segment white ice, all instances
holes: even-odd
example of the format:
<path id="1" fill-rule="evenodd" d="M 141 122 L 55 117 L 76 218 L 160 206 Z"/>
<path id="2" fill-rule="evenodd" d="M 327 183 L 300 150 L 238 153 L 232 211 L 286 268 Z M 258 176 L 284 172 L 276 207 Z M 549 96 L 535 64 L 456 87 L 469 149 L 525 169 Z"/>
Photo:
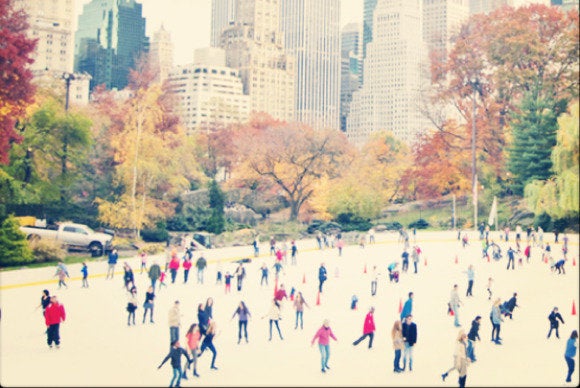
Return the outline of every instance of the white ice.
<path id="1" fill-rule="evenodd" d="M 452 365 L 455 338 L 458 331 L 446 309 L 453 283 L 458 283 L 463 306 L 460 310 L 460 321 L 467 332 L 475 315 L 482 315 L 481 342 L 476 343 L 476 361 L 468 369 L 467 386 L 578 386 L 578 370 L 569 384 L 564 382 L 567 370 L 564 358 L 565 344 L 572 330 L 579 328 L 578 315 L 572 315 L 572 305 L 579 302 L 578 254 L 578 235 L 570 235 L 570 249 L 565 275 L 554 274 L 540 258 L 541 248 L 533 247 L 531 263 L 506 271 L 507 244 L 499 239 L 499 232 L 492 232 L 492 238 L 501 245 L 504 256 L 500 261 L 482 259 L 478 233 L 470 231 L 470 246 L 462 248 L 455 232 L 418 232 L 417 241 L 423 252 L 418 274 L 413 274 L 413 263 L 397 284 L 388 282 L 386 266 L 393 260 L 400 261 L 403 248 L 394 232 L 376 233 L 377 243 L 362 248 L 357 245 L 346 245 L 340 258 L 336 249 L 319 250 L 314 239 L 298 241 L 298 266 L 291 266 L 289 258 L 280 282 L 285 284 L 288 294 L 292 287 L 302 292 L 309 306 L 304 313 L 304 330 L 294 330 L 294 311 L 291 301 L 284 301 L 282 326 L 283 342 L 274 330 L 272 342 L 268 342 L 268 320 L 260 318 L 267 313 L 274 289 L 273 256 L 269 256 L 268 241 L 260 244 L 261 256 L 254 259 L 252 246 L 225 248 L 203 251 L 210 264 L 205 273 L 205 284 L 197 285 L 195 266 L 191 271 L 188 284 L 184 285 L 181 268 L 176 283 L 156 292 L 154 323 L 141 324 L 143 299 L 149 280 L 146 274 L 140 275 L 140 260 L 136 257 L 119 260 L 114 280 L 105 280 L 106 259 L 88 261 L 90 289 L 81 288 L 80 264 L 69 266 L 68 289 L 58 290 L 54 267 L 0 272 L 0 385 L 5 386 L 168 386 L 173 372 L 168 361 L 160 371 L 156 368 L 169 350 L 168 309 L 176 299 L 180 300 L 182 315 L 181 344 L 185 346 L 185 333 L 190 324 L 196 322 L 197 305 L 211 296 L 215 299 L 214 314 L 219 333 L 214 342 L 218 352 L 216 364 L 219 370 L 210 370 L 211 352 L 207 351 L 199 360 L 198 369 L 201 377 L 182 380 L 183 386 L 457 386 L 457 375 L 455 371 L 443 382 L 440 374 Z M 404 303 L 410 290 L 414 292 L 413 317 L 419 329 L 412 372 L 393 373 L 393 349 L 390 335 L 400 302 Z M 61 326 L 61 349 L 48 349 L 41 309 L 37 309 L 44 288 L 57 295 L 66 308 L 67 318 Z M 486 289 L 488 276 L 494 278 L 493 295 L 506 300 L 517 291 L 519 308 L 501 326 L 502 346 L 491 343 L 490 304 Z M 231 294 L 224 294 L 224 285 L 215 285 L 218 260 L 223 270 L 233 272 L 237 265 L 232 261 L 244 257 L 253 258 L 252 264 L 246 264 L 247 276 L 242 292 L 238 293 L 233 278 Z M 326 317 L 339 341 L 331 341 L 330 371 L 321 374 L 319 347 L 310 345 L 311 339 Z M 135 326 L 128 327 L 126 307 L 128 297 L 123 287 L 122 262 L 129 261 L 135 273 L 139 303 Z M 249 343 L 237 344 L 237 318 L 230 320 L 240 300 L 245 301 L 253 316 L 248 325 Z M 370 305 L 375 307 L 376 333 L 373 348 L 369 351 L 366 341 L 355 347 L 351 343 L 362 334 L 363 321 Z M 549 328 L 548 315 L 554 306 L 558 307 L 565 321 L 560 327 L 560 339 L 546 337 Z M 322 261 L 326 264 L 329 277 L 317 306 L 318 268 Z M 370 296 L 370 271 L 375 263 L 382 274 L 376 297 Z M 467 277 L 464 272 L 470 263 L 475 267 L 474 297 L 466 298 Z M 269 287 L 260 287 L 260 266 L 265 262 L 270 268 Z M 554 244 L 553 234 L 544 234 L 555 257 L 560 258 L 562 243 Z M 352 295 L 359 297 L 358 310 L 349 309 Z M 163 267 L 165 255 L 148 258 L 149 265 L 155 260 Z"/>

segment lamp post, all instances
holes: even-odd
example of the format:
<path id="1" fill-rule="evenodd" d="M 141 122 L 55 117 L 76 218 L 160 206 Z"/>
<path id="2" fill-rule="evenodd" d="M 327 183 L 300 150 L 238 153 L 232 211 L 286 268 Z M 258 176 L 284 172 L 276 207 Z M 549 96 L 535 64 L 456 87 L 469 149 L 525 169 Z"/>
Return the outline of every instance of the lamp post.
<path id="1" fill-rule="evenodd" d="M 476 122 L 476 93 L 479 89 L 480 85 L 478 79 L 472 78 L 466 82 L 471 86 L 472 90 L 472 136 L 471 141 L 472 163 L 472 188 L 474 211 L 473 218 L 474 216 L 474 230 L 477 230 L 478 226 L 478 182 L 477 175 L 476 152 L 476 137 L 477 133 Z"/>
<path id="2" fill-rule="evenodd" d="M 67 135 L 65 130 L 63 138 L 62 152 L 61 159 L 61 171 L 63 179 L 66 179 L 67 169 L 68 147 Z M 72 79 L 73 81 L 75 78 L 74 74 L 66 72 L 62 73 L 62 77 L 65 81 L 66 88 L 65 99 L 65 114 L 68 119 L 70 84 Z M 61 202 L 65 202 L 65 182 L 62 182 L 61 193 Z"/>

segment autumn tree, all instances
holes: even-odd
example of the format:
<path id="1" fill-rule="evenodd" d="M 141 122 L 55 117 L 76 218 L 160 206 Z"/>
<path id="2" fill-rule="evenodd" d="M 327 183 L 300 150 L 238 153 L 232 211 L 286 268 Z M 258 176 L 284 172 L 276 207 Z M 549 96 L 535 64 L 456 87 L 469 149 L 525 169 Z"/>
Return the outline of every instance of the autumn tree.
<path id="1" fill-rule="evenodd" d="M 21 134 L 15 128 L 16 123 L 24 116 L 26 107 L 33 100 L 34 88 L 31 83 L 32 74 L 28 67 L 33 61 L 31 55 L 36 45 L 36 40 L 27 38 L 26 31 L 29 27 L 25 10 L 16 10 L 12 0 L 0 0 L 0 164 L 7 164 L 9 160 L 9 151 L 13 143 L 21 141 Z"/>
<path id="2" fill-rule="evenodd" d="M 523 97 L 533 92 L 538 101 L 552 101 L 553 105 L 549 107 L 556 115 L 561 114 L 568 101 L 578 96 L 578 14 L 573 12 L 565 14 L 558 8 L 535 4 L 521 8 L 504 7 L 487 15 L 481 14 L 472 16 L 453 39 L 453 45 L 444 63 L 433 64 L 435 84 L 434 100 L 455 107 L 463 121 L 463 125 L 451 126 L 446 125 L 449 119 L 437 128 L 444 138 L 444 143 L 469 152 L 472 137 L 471 130 L 474 119 L 476 126 L 476 159 L 479 171 L 486 174 L 478 180 L 489 186 L 490 182 L 500 180 L 505 174 L 506 149 L 509 145 L 511 121 L 519 114 Z"/>
<path id="3" fill-rule="evenodd" d="M 100 219 L 114 227 L 134 229 L 138 238 L 141 228 L 153 226 L 156 221 L 166 218 L 174 213 L 175 204 L 171 200 L 189 187 L 189 178 L 196 169 L 195 163 L 187 149 L 188 141 L 176 118 L 171 112 L 168 100 L 160 84 L 151 82 L 154 77 L 149 77 L 146 71 L 139 72 L 134 71 L 131 76 L 136 78 L 130 83 L 134 96 L 122 102 L 120 108 L 111 110 L 114 117 L 108 130 L 115 168 L 114 177 L 114 194 L 106 198 L 96 198 L 99 205 Z"/>
<path id="4" fill-rule="evenodd" d="M 280 195 L 284 197 L 290 206 L 290 221 L 297 220 L 301 208 L 313 195 L 317 181 L 326 177 L 335 178 L 344 166 L 346 156 L 347 142 L 343 134 L 336 131 L 322 130 L 316 131 L 306 126 L 277 122 L 263 115 L 259 120 L 255 118 L 246 126 L 237 130 L 235 136 L 234 141 L 237 151 L 238 159 L 233 176 L 236 182 L 247 186 L 255 184 L 262 179 L 276 187 Z"/>

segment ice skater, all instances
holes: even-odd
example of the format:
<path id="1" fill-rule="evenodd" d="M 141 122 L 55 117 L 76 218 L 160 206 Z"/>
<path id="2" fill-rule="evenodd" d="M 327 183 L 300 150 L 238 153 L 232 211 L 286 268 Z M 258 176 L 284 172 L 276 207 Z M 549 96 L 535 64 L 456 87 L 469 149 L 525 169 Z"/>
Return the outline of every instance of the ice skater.
<path id="1" fill-rule="evenodd" d="M 193 323 L 188 330 L 185 336 L 187 340 L 188 349 L 191 355 L 192 363 L 194 368 L 193 371 L 193 376 L 200 377 L 200 376 L 197 372 L 197 362 L 200 338 L 201 336 L 198 325 L 195 323 Z M 183 378 L 187 378 L 186 376 L 186 372 L 184 369 L 182 376 Z"/>
<path id="2" fill-rule="evenodd" d="M 321 263 L 318 271 L 319 287 L 319 292 L 322 293 L 323 291 L 323 285 L 326 280 L 327 280 L 327 271 L 325 267 L 325 263 Z"/>
<path id="3" fill-rule="evenodd" d="M 565 354 L 565 359 L 567 364 L 568 370 L 567 375 L 566 382 L 571 382 L 571 377 L 573 373 L 575 368 L 575 364 L 574 357 L 576 356 L 577 348 L 578 334 L 577 330 L 573 330 L 569 339 L 567 340 Z"/>
<path id="4" fill-rule="evenodd" d="M 493 278 L 489 276 L 488 281 L 487 289 L 488 293 L 488 300 L 491 300 L 492 294 L 492 290 L 491 290 L 493 282 Z"/>
<path id="5" fill-rule="evenodd" d="M 558 327 L 559 329 L 559 324 L 558 319 L 563 324 L 565 323 L 561 315 L 558 311 L 558 307 L 554 307 L 554 308 L 548 317 L 550 324 L 550 329 L 548 333 L 547 338 L 550 338 L 553 329 L 554 331 L 555 329 L 555 334 L 558 339 L 559 339 L 559 334 Z"/>
<path id="6" fill-rule="evenodd" d="M 296 313 L 295 330 L 296 328 L 297 330 L 299 321 L 300 321 L 300 325 L 301 331 L 303 328 L 303 318 L 304 306 L 310 308 L 306 301 L 305 300 L 302 294 L 302 292 L 298 292 L 298 293 L 294 301 L 294 306 Z"/>
<path id="7" fill-rule="evenodd" d="M 396 320 L 394 323 L 391 334 L 392 339 L 393 343 L 394 352 L 394 367 L 393 372 L 398 373 L 404 371 L 400 366 L 401 354 L 405 347 L 402 332 L 402 325 L 401 320 Z"/>
<path id="8" fill-rule="evenodd" d="M 182 375 L 181 360 L 181 355 L 185 356 L 188 362 L 188 366 L 191 362 L 191 360 L 185 349 L 181 347 L 178 340 L 176 340 L 171 342 L 171 347 L 169 352 L 158 367 L 160 370 L 167 360 L 171 359 L 171 365 L 173 369 L 173 375 L 169 387 L 180 387 Z"/>
<path id="9" fill-rule="evenodd" d="M 272 325 L 275 324 L 281 340 L 284 340 L 279 326 L 279 321 L 281 318 L 281 306 L 279 302 L 273 297 L 271 306 L 269 311 L 266 315 L 262 316 L 262 320 L 263 319 L 268 316 L 269 320 L 269 341 L 273 340 L 272 339 Z"/>
<path id="10" fill-rule="evenodd" d="M 413 371 L 413 352 L 414 346 L 417 341 L 417 326 L 412 320 L 412 315 L 410 314 L 405 317 L 405 320 L 402 324 L 402 332 L 405 346 L 404 351 L 403 365 L 402 370 L 404 371 L 406 368 L 407 362 L 409 366 L 409 371 Z"/>
<path id="11" fill-rule="evenodd" d="M 247 328 L 248 321 L 251 316 L 251 314 L 244 301 L 240 301 L 239 305 L 232 315 L 232 320 L 237 314 L 239 319 L 238 322 L 238 344 L 240 344 L 242 336 L 242 331 L 243 331 L 246 343 L 248 343 L 248 339 Z"/>
<path id="12" fill-rule="evenodd" d="M 82 281 L 82 288 L 87 288 L 89 287 L 88 282 L 88 267 L 85 261 L 82 264 L 81 272 L 83 276 Z"/>
<path id="13" fill-rule="evenodd" d="M 363 335 L 352 343 L 356 346 L 367 337 L 369 337 L 369 341 L 368 348 L 371 349 L 372 347 L 374 335 L 375 329 L 376 331 L 374 320 L 374 311 L 375 311 L 374 307 L 370 307 L 369 312 L 366 314 L 363 326 Z"/>
<path id="14" fill-rule="evenodd" d="M 373 265 L 373 268 L 371 274 L 371 296 L 375 296 L 377 291 L 378 279 L 381 274 L 379 273 L 376 265 Z"/>
<path id="15" fill-rule="evenodd" d="M 462 302 L 459 297 L 458 290 L 458 286 L 456 283 L 451 291 L 449 305 L 453 312 L 454 318 L 454 323 L 455 327 L 457 327 L 461 326 L 459 322 L 459 320 L 458 311 Z"/>
<path id="16" fill-rule="evenodd" d="M 468 285 L 466 293 L 466 297 L 473 296 L 472 293 L 472 289 L 474 281 L 474 269 L 473 265 L 469 265 L 468 269 L 464 272 L 467 274 L 468 281 Z"/>
<path id="17" fill-rule="evenodd" d="M 65 280 L 68 276 L 70 278 L 68 271 L 66 267 L 62 261 L 61 260 L 57 266 L 56 272 L 54 276 L 58 277 L 59 281 L 58 283 L 58 287 L 60 290 L 62 285 L 63 286 L 68 289 L 68 287 L 65 282 Z"/>
<path id="18" fill-rule="evenodd" d="M 132 321 L 133 326 L 134 324 L 135 326 L 135 312 L 138 308 L 138 304 L 136 296 L 136 289 L 134 289 L 130 291 L 129 300 L 127 306 L 128 316 L 127 325 L 130 326 Z"/>
<path id="19" fill-rule="evenodd" d="M 45 323 L 47 327 L 46 333 L 47 335 L 47 341 L 49 348 L 53 348 L 53 341 L 57 349 L 60 348 L 60 323 L 66 321 L 66 314 L 64 306 L 60 304 L 56 295 L 51 295 L 50 303 L 47 307 L 44 314 L 45 318 Z"/>
<path id="20" fill-rule="evenodd" d="M 414 293 L 413 292 L 409 292 L 407 301 L 405 302 L 400 315 L 400 320 L 403 321 L 408 315 L 412 314 L 413 304 Z"/>
<path id="21" fill-rule="evenodd" d="M 325 319 L 322 326 L 318 330 L 313 337 L 311 343 L 312 347 L 318 338 L 318 343 L 321 356 L 321 372 L 324 373 L 330 369 L 328 362 L 330 354 L 330 337 L 336 341 L 337 339 L 329 325 L 329 320 Z"/>
<path id="22" fill-rule="evenodd" d="M 501 302 L 500 298 L 497 298 L 494 303 L 490 315 L 490 320 L 492 324 L 492 328 L 491 341 L 498 345 L 501 345 L 501 340 L 500 336 L 501 324 L 503 321 L 501 314 L 500 306 Z"/>
<path id="23" fill-rule="evenodd" d="M 197 357 L 200 357 L 204 353 L 205 349 L 209 349 L 212 353 L 211 368 L 213 371 L 218 369 L 215 365 L 217 355 L 217 351 L 213 343 L 215 336 L 217 335 L 216 330 L 216 323 L 213 319 L 209 324 L 209 326 L 201 344 L 200 352 Z"/>
<path id="24" fill-rule="evenodd" d="M 465 385 L 467 374 L 467 368 L 469 364 L 469 360 L 467 356 L 466 345 L 466 340 L 467 336 L 462 328 L 458 334 L 454 356 L 454 363 L 452 367 L 441 375 L 444 382 L 450 371 L 457 370 L 459 377 L 459 387 L 465 387 Z"/>
<path id="25" fill-rule="evenodd" d="M 467 356 L 470 358 L 471 362 L 475 362 L 476 360 L 474 349 L 475 348 L 474 341 L 481 341 L 479 334 L 479 330 L 481 322 L 481 316 L 477 315 L 472 322 L 470 330 L 467 336 Z"/>
<path id="26" fill-rule="evenodd" d="M 265 283 L 267 287 L 268 285 L 268 274 L 269 270 L 266 264 L 267 263 L 263 263 L 260 269 L 261 273 L 260 287 L 261 286 Z"/>
<path id="27" fill-rule="evenodd" d="M 147 312 L 149 311 L 150 313 L 150 323 L 154 323 L 153 317 L 154 309 L 154 303 L 155 295 L 153 286 L 149 286 L 148 290 L 146 291 L 144 305 L 143 303 L 144 310 L 142 323 L 144 324 L 146 319 Z"/>

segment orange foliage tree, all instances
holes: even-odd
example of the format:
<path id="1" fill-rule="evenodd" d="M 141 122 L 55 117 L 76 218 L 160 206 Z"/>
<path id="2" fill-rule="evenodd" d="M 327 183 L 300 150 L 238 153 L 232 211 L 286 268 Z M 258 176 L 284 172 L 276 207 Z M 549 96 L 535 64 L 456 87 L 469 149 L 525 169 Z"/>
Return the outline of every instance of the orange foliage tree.
<path id="1" fill-rule="evenodd" d="M 349 154 L 348 150 L 350 146 L 342 133 L 331 130 L 315 130 L 304 125 L 284 123 L 274 120 L 268 115 L 262 114 L 251 118 L 247 125 L 239 127 L 234 133 L 233 140 L 236 150 L 237 158 L 231 178 L 239 185 L 252 186 L 263 184 L 275 187 L 279 194 L 287 200 L 290 208 L 290 221 L 297 220 L 301 208 L 313 195 L 318 180 L 338 176 Z"/>

